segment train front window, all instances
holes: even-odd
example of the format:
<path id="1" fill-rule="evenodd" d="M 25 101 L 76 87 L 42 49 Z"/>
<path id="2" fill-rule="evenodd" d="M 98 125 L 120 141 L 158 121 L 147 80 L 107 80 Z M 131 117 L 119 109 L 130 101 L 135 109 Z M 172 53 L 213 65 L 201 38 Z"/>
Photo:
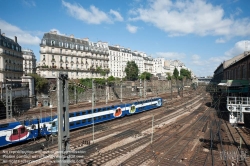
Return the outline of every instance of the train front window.
<path id="1" fill-rule="evenodd" d="M 21 130 L 21 134 L 25 132 L 25 127 L 22 127 Z"/>
<path id="2" fill-rule="evenodd" d="M 55 127 L 56 125 L 56 123 L 54 122 L 52 122 L 52 127 Z"/>
<path id="3" fill-rule="evenodd" d="M 17 135 L 18 134 L 18 130 L 17 129 L 13 129 L 13 135 Z"/>

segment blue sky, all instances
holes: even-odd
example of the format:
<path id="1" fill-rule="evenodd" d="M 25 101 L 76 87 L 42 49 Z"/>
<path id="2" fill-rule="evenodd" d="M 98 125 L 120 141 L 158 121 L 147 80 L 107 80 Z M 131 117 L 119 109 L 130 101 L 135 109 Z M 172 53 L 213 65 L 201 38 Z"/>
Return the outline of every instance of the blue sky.
<path id="1" fill-rule="evenodd" d="M 59 34 L 69 35 L 73 34 L 77 38 L 89 38 L 90 41 L 95 42 L 100 41 L 107 42 L 111 45 L 119 45 L 132 50 L 144 52 L 153 57 L 164 57 L 165 59 L 180 60 L 198 76 L 207 76 L 212 75 L 217 66 L 225 60 L 242 53 L 246 50 L 250 50 L 250 0 L 244 0 L 172 0 L 110 0 L 108 1 L 100 0 L 17 0 L 0 0 L 0 27 L 1 31 L 11 38 L 18 37 L 18 42 L 24 48 L 28 48 L 33 50 L 39 62 L 40 59 L 39 47 L 43 34 L 52 30 L 57 30 Z"/>

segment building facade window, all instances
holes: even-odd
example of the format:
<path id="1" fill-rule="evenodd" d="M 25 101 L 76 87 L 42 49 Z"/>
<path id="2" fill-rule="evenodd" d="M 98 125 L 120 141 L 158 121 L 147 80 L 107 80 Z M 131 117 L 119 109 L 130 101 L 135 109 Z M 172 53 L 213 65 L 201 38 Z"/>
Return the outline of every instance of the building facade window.
<path id="1" fill-rule="evenodd" d="M 51 40 L 51 46 L 55 46 L 55 41 L 53 40 Z"/>

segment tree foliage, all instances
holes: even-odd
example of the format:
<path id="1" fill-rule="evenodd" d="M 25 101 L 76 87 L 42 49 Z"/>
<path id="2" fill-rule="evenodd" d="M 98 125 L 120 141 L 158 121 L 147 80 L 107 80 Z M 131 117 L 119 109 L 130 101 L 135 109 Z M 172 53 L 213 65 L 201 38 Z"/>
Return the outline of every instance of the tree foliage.
<path id="1" fill-rule="evenodd" d="M 39 93 L 43 92 L 41 91 L 43 90 L 48 86 L 48 82 L 46 78 L 45 80 L 45 78 L 40 76 L 37 74 L 27 74 L 30 76 L 34 78 L 35 90 Z"/>
<path id="2" fill-rule="evenodd" d="M 152 75 L 152 74 L 148 72 L 144 72 L 140 75 L 140 79 L 145 80 L 143 79 L 149 80 L 150 80 L 150 79 Z"/>
<path id="3" fill-rule="evenodd" d="M 187 79 L 191 79 L 191 71 L 185 69 L 181 69 L 180 71 L 180 75 L 183 77 L 186 77 Z"/>
<path id="4" fill-rule="evenodd" d="M 92 79 L 88 78 L 83 79 L 82 77 L 79 82 L 81 83 L 79 84 L 81 84 L 87 88 L 87 89 L 91 89 L 92 87 Z"/>
<path id="5" fill-rule="evenodd" d="M 179 77 L 179 70 L 178 72 L 177 68 L 175 68 L 173 73 L 173 77 L 176 79 L 180 78 Z"/>
<path id="6" fill-rule="evenodd" d="M 167 80 L 171 80 L 172 78 L 170 73 L 169 72 L 165 74 L 167 74 L 167 78 L 166 76 Z"/>
<path id="7" fill-rule="evenodd" d="M 96 84 L 96 86 L 104 86 L 106 85 L 106 81 L 109 86 L 114 85 L 114 84 L 116 80 L 116 78 L 112 76 L 109 77 L 107 79 L 103 78 L 95 78 L 94 80 Z M 92 78 L 87 78 L 83 79 L 82 77 L 79 82 L 88 89 L 91 89 L 92 87 Z M 117 79 L 121 80 L 118 78 L 117 78 Z"/>
<path id="8" fill-rule="evenodd" d="M 132 81 L 134 81 L 138 79 L 139 69 L 136 63 L 134 62 L 136 61 L 128 61 L 126 65 L 125 71 L 126 73 L 126 79 Z"/>

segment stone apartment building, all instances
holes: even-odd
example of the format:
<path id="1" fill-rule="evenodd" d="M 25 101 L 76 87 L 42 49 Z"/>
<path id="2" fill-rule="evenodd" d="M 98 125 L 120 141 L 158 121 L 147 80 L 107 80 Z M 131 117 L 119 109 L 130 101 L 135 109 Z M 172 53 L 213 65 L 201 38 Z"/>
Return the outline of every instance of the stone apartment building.
<path id="1" fill-rule="evenodd" d="M 121 47 L 118 45 L 115 46 L 109 46 L 109 62 L 110 72 L 109 76 L 113 75 L 112 76 L 120 78 L 124 78 L 126 75 L 125 70 L 127 62 L 132 60 L 132 57 L 131 50 L 126 48 Z"/>
<path id="2" fill-rule="evenodd" d="M 29 74 L 29 73 L 33 74 L 36 73 L 36 58 L 32 50 L 28 49 L 24 49 L 22 50 L 23 56 L 23 70 L 25 74 Z"/>
<path id="3" fill-rule="evenodd" d="M 74 37 L 74 35 L 68 36 L 57 34 L 56 30 L 48 33 L 45 33 L 42 39 L 40 46 L 40 63 L 37 69 L 37 73 L 42 76 L 46 78 L 51 77 L 55 77 L 57 72 L 67 72 L 70 79 L 87 78 L 101 78 L 105 76 L 109 73 L 108 63 L 109 61 L 109 57 L 108 44 L 105 42 L 99 42 L 95 43 L 91 42 L 87 39 L 79 39 Z"/>
<path id="4" fill-rule="evenodd" d="M 9 38 L 5 36 L 5 33 L 1 33 L 1 29 L 0 31 L 0 79 L 1 87 L 5 87 L 3 86 L 7 83 L 13 84 L 11 85 L 16 86 L 20 85 L 21 81 L 21 77 L 23 76 L 23 62 L 22 49 L 20 45 L 19 45 L 17 41 L 17 37 L 14 38 L 14 40 Z"/>

